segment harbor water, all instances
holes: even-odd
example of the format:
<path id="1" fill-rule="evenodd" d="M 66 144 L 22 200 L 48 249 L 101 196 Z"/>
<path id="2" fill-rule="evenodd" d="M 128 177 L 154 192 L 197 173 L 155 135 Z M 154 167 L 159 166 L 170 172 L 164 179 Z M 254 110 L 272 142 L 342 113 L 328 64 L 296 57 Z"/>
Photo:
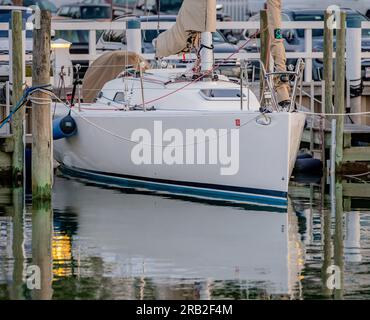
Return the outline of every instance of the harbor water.
<path id="1" fill-rule="evenodd" d="M 318 184 L 292 186 L 288 208 L 279 208 L 209 202 L 141 190 L 121 189 L 98 186 L 89 182 L 64 177 L 59 174 L 55 180 L 52 207 L 32 205 L 27 196 L 23 204 L 23 191 L 1 188 L 0 201 L 0 300 L 17 299 L 248 299 L 370 299 L 370 211 L 365 209 L 367 204 L 360 199 L 352 199 L 351 203 L 345 198 L 332 210 L 329 194 Z"/>

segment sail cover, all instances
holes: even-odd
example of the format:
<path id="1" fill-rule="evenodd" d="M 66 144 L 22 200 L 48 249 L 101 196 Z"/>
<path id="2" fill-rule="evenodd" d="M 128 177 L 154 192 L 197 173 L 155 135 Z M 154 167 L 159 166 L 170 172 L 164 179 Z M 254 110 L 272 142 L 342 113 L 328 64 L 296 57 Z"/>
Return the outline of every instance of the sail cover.
<path id="1" fill-rule="evenodd" d="M 112 52 L 107 52 L 96 59 L 88 69 L 85 75 L 82 87 L 83 99 L 85 103 L 93 103 L 106 82 L 115 79 L 126 67 L 130 66 L 139 71 L 139 65 L 144 59 L 136 53 L 121 51 L 114 51 Z M 146 62 L 146 68 L 149 66 Z"/>
<path id="2" fill-rule="evenodd" d="M 156 57 L 163 57 L 184 52 L 189 52 L 194 45 L 201 32 L 216 32 L 216 0 L 184 0 L 177 17 L 175 25 L 170 29 L 160 34 L 156 40 Z"/>

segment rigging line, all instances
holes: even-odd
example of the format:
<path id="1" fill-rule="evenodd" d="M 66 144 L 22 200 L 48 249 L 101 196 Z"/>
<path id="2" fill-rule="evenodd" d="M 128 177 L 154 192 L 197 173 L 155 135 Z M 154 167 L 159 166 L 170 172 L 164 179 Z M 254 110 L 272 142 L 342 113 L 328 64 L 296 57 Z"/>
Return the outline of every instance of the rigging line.
<path id="1" fill-rule="evenodd" d="M 353 178 L 357 177 L 361 177 L 365 176 L 370 175 L 370 171 L 360 174 L 348 175 L 344 175 L 347 177 Z"/>
<path id="2" fill-rule="evenodd" d="M 364 184 L 368 184 L 368 181 L 362 179 L 354 176 L 349 176 L 345 175 L 343 176 L 351 179 L 353 179 L 360 182 Z"/>
<path id="3" fill-rule="evenodd" d="M 222 62 L 221 62 L 211 67 L 213 68 L 209 70 L 202 74 L 192 81 L 181 87 L 169 93 L 155 99 L 148 101 L 147 101 L 143 104 L 150 104 L 158 101 L 168 97 L 192 85 L 193 84 L 198 82 L 209 75 L 217 69 L 222 65 Z M 260 31 L 258 31 L 250 37 L 245 43 L 240 46 L 232 53 L 225 59 L 223 61 L 224 62 L 229 60 L 235 55 L 242 49 L 259 34 L 260 34 Z M 143 105 L 142 103 L 141 106 Z"/>
<path id="4" fill-rule="evenodd" d="M 157 25 L 157 37 L 159 36 L 160 32 L 160 12 L 161 8 L 160 4 L 161 6 L 160 0 L 156 0 L 157 6 L 158 19 L 157 22 L 158 22 Z"/>
<path id="5" fill-rule="evenodd" d="M 323 116 L 321 117 L 330 116 L 348 116 L 365 115 L 370 115 L 370 111 L 366 112 L 360 112 L 342 113 L 331 113 L 315 112 L 301 111 L 299 110 L 295 112 L 297 112 L 302 113 L 307 115 L 318 116 Z"/>
<path id="6" fill-rule="evenodd" d="M 320 104 L 323 104 L 323 102 L 311 95 L 307 92 L 301 88 L 298 88 L 298 90 L 304 94 L 306 96 L 312 99 L 316 102 Z"/>

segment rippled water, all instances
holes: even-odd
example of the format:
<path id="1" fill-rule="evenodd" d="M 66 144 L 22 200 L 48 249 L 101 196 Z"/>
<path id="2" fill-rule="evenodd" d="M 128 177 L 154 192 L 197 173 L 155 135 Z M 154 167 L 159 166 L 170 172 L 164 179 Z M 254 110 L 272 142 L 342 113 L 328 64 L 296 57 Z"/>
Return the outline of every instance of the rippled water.
<path id="1" fill-rule="evenodd" d="M 104 188 L 80 181 L 57 177 L 54 192 L 53 209 L 44 206 L 33 206 L 28 202 L 22 207 L 22 191 L 2 188 L 0 192 L 0 299 L 230 299 L 370 299 L 370 208 L 368 200 L 343 197 L 344 213 L 340 212 L 342 201 L 337 201 L 337 212 L 330 211 L 330 198 L 322 192 L 320 185 L 292 187 L 291 199 L 288 210 L 201 202 L 147 192 Z M 31 287 L 39 282 L 41 289 Z"/>

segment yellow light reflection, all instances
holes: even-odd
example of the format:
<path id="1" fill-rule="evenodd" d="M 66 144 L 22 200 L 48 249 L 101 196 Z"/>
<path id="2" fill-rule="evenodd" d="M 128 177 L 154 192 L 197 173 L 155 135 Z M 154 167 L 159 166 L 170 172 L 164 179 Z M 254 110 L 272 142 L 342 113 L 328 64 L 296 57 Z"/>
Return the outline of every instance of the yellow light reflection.
<path id="1" fill-rule="evenodd" d="M 53 273 L 55 277 L 67 277 L 72 275 L 72 243 L 70 235 L 56 233 L 53 237 L 52 255 L 53 257 Z"/>

